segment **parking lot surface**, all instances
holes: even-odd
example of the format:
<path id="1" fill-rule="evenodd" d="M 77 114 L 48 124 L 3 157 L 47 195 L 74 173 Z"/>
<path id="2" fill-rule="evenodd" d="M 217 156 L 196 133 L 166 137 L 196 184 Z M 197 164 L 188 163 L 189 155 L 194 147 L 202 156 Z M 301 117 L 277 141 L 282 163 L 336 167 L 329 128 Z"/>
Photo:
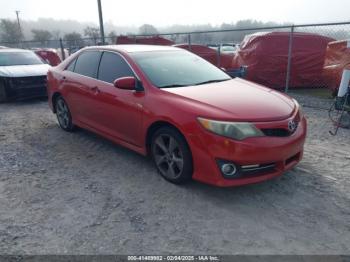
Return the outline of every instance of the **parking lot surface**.
<path id="1" fill-rule="evenodd" d="M 60 129 L 46 102 L 41 100 L 0 104 L 0 253 L 9 254 L 182 254 L 350 254 L 350 130 L 342 129 L 335 138 L 327 132 L 333 127 L 327 117 L 327 111 L 317 108 L 330 106 L 329 101 L 299 95 L 298 100 L 312 106 L 303 108 L 310 124 L 303 161 L 296 167 L 277 179 L 258 184 L 234 188 L 218 188 L 194 182 L 184 186 L 176 186 L 165 181 L 157 173 L 150 160 L 84 130 L 73 133 L 66 133 Z"/>

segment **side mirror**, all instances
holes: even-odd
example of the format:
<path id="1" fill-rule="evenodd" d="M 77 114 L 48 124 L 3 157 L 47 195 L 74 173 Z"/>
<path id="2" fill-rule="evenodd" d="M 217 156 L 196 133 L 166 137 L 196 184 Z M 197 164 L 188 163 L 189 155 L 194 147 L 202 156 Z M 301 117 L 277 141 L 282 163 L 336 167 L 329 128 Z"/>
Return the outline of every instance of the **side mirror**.
<path id="1" fill-rule="evenodd" d="M 127 76 L 129 77 L 122 77 L 115 80 L 114 83 L 113 83 L 116 88 L 128 90 L 135 90 L 136 85 L 136 81 L 135 77 Z"/>

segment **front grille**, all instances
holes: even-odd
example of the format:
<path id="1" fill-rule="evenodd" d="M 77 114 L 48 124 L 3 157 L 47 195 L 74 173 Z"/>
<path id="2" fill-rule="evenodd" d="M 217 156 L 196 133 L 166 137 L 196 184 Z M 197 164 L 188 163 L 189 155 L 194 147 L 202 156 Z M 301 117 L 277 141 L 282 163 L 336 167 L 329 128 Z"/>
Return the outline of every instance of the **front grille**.
<path id="1" fill-rule="evenodd" d="M 11 79 L 12 85 L 12 87 L 16 89 L 29 88 L 39 88 L 46 87 L 46 76 L 33 76 L 31 77 L 21 77 L 13 78 Z"/>
<path id="2" fill-rule="evenodd" d="M 286 137 L 291 135 L 292 134 L 289 130 L 281 128 L 272 128 L 270 129 L 261 129 L 261 130 L 264 134 L 265 136 L 282 137 Z"/>
<path id="3" fill-rule="evenodd" d="M 287 137 L 293 134 L 297 129 L 299 124 L 299 120 L 295 119 L 291 120 L 289 120 L 288 123 L 286 123 L 285 127 L 271 128 L 261 128 L 261 130 L 264 134 L 265 136 L 276 137 Z"/>
<path id="4" fill-rule="evenodd" d="M 20 77 L 8 78 L 8 82 L 7 95 L 9 99 L 24 99 L 36 97 L 43 97 L 47 96 L 46 80 L 46 76 L 44 76 Z"/>

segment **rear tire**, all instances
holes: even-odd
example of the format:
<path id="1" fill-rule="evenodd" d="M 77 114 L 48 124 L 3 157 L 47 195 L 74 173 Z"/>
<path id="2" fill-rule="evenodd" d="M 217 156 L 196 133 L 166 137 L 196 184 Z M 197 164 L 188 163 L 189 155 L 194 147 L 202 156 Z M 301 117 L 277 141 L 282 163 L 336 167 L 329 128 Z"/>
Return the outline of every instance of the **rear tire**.
<path id="1" fill-rule="evenodd" d="M 5 86 L 4 82 L 0 80 L 0 103 L 6 102 L 7 100 L 7 96 L 5 88 Z"/>
<path id="2" fill-rule="evenodd" d="M 151 152 L 152 158 L 158 171 L 163 178 L 172 183 L 177 184 L 183 184 L 187 182 L 192 179 L 193 168 L 192 155 L 188 145 L 185 139 L 181 133 L 174 128 L 168 127 L 162 127 L 155 132 L 152 138 L 151 147 Z"/>
<path id="3" fill-rule="evenodd" d="M 75 127 L 72 121 L 72 118 L 68 105 L 61 95 L 55 101 L 55 108 L 57 119 L 59 124 L 62 129 L 68 132 L 71 132 L 75 130 Z"/>

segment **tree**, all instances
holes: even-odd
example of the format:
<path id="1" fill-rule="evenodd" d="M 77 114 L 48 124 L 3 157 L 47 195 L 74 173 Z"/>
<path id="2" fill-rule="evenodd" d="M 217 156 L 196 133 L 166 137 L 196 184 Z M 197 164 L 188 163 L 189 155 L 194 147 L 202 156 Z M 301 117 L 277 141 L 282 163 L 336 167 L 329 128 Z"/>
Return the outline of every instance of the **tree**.
<path id="1" fill-rule="evenodd" d="M 142 34 L 158 34 L 158 30 L 152 25 L 148 24 L 145 24 L 139 27 L 139 33 Z"/>
<path id="2" fill-rule="evenodd" d="M 32 29 L 31 31 L 33 35 L 33 40 L 36 41 L 37 41 L 43 44 L 45 42 L 51 39 L 52 38 L 52 34 L 49 31 L 45 30 L 36 29 Z"/>
<path id="3" fill-rule="evenodd" d="M 109 37 L 111 41 L 111 43 L 115 44 L 116 42 L 117 35 L 115 31 L 111 31 L 108 35 L 108 39 Z"/>
<path id="4" fill-rule="evenodd" d="M 53 39 L 58 40 L 59 40 L 61 35 L 61 31 L 59 30 L 53 30 L 51 33 L 53 37 Z"/>
<path id="5" fill-rule="evenodd" d="M 84 30 L 84 35 L 88 37 L 93 39 L 95 42 L 96 44 L 97 39 L 100 38 L 100 32 L 99 28 L 95 27 L 93 27 L 87 26 Z"/>
<path id="6" fill-rule="evenodd" d="M 76 32 L 71 32 L 73 33 L 68 33 L 64 35 L 64 40 L 69 41 L 81 40 L 82 38 L 81 34 Z"/>
<path id="7" fill-rule="evenodd" d="M 10 43 L 19 42 L 22 38 L 23 40 L 23 35 L 16 21 L 12 21 L 8 19 L 1 19 L 0 23 L 1 35 L 0 33 L 1 41 Z"/>
<path id="8" fill-rule="evenodd" d="M 84 46 L 84 42 L 83 42 L 81 34 L 76 32 L 71 32 L 73 33 L 68 33 L 64 35 L 64 40 L 67 41 L 69 46 L 80 46 L 78 47 Z"/>

